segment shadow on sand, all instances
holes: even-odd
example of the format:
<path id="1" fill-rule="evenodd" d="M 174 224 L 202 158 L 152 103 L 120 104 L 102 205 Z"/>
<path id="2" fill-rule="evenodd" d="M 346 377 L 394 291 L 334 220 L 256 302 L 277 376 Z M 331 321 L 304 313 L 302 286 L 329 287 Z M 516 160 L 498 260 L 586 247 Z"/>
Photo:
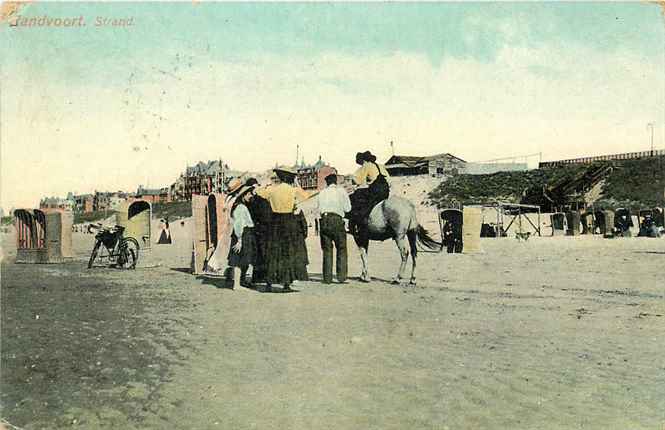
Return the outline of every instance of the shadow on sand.
<path id="1" fill-rule="evenodd" d="M 260 293 L 275 293 L 279 294 L 296 293 L 300 291 L 292 288 L 286 289 L 280 286 L 274 286 L 269 289 L 265 284 L 259 284 L 243 283 L 241 288 L 245 288 Z M 201 281 L 203 285 L 211 285 L 217 288 L 233 290 L 233 284 L 232 279 L 220 276 L 220 277 L 200 275 L 195 278 Z"/>

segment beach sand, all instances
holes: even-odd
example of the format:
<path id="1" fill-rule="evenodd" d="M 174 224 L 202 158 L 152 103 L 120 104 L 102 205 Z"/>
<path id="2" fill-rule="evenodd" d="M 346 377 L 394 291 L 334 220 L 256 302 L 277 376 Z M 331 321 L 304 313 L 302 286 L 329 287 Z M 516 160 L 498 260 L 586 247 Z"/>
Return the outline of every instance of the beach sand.
<path id="1" fill-rule="evenodd" d="M 308 237 L 311 281 L 296 283 L 294 294 L 264 293 L 249 289 L 231 290 L 220 282 L 187 274 L 191 256 L 190 219 L 184 226 L 171 222 L 172 245 L 154 245 L 152 258 L 161 266 L 135 270 L 85 269 L 93 236 L 74 233 L 75 262 L 57 265 L 13 265 L 13 236 L 3 235 L 2 292 L 2 417 L 20 428 L 233 429 L 662 429 L 665 424 L 665 239 L 578 237 L 533 237 L 525 242 L 510 238 L 481 240 L 481 254 L 420 253 L 417 287 L 390 285 L 400 260 L 392 242 L 370 244 L 370 284 L 359 283 L 360 259 L 350 237 L 349 283 L 328 285 L 320 283 L 321 255 L 317 237 Z"/>

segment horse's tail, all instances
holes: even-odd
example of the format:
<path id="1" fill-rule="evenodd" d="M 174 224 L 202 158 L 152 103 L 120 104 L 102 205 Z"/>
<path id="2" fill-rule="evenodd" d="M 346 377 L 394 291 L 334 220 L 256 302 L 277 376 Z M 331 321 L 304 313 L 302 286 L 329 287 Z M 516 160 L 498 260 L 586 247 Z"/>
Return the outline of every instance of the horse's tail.
<path id="1" fill-rule="evenodd" d="M 417 230 L 415 229 L 410 229 L 408 230 L 407 231 L 407 236 L 410 247 L 411 254 L 414 259 L 417 257 Z"/>
<path id="2" fill-rule="evenodd" d="M 437 251 L 441 249 L 442 243 L 438 242 L 431 237 L 429 233 L 422 225 L 418 225 L 414 233 L 416 234 L 417 240 L 421 245 L 428 249 L 433 251 Z M 411 244 L 412 251 L 415 256 L 415 241 Z M 410 239 L 410 243 L 412 242 Z"/>

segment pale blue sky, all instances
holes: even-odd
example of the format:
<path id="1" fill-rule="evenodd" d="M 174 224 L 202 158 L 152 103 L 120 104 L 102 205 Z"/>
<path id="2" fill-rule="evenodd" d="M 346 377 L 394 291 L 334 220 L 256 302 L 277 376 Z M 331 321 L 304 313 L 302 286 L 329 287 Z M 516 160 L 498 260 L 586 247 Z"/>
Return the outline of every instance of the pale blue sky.
<path id="1" fill-rule="evenodd" d="M 384 157 L 389 154 L 388 141 L 395 140 L 399 154 L 449 152 L 473 161 L 542 151 L 547 159 L 646 149 L 648 145 L 646 122 L 655 121 L 657 146 L 665 147 L 665 23 L 660 7 L 646 3 L 254 3 L 33 3 L 19 12 L 24 17 L 85 17 L 85 28 L 23 28 L 0 25 L 0 63 L 2 67 L 2 207 L 32 205 L 42 195 L 133 187 L 148 180 L 150 186 L 168 185 L 189 162 L 222 156 L 240 170 L 259 170 L 294 159 L 296 143 L 301 145 L 308 161 L 320 155 L 345 171 L 352 169 L 355 150 L 370 149 Z M 95 17 L 133 17 L 135 26 L 127 28 L 95 28 Z M 23 183 L 20 177 L 45 171 L 52 172 L 53 181 Z M 119 162 L 108 168 L 101 154 Z"/>
<path id="2" fill-rule="evenodd" d="M 18 62 L 37 67 L 44 67 L 43 60 L 48 57 L 47 73 L 54 78 L 85 83 L 91 80 L 124 79 L 113 72 L 120 68 L 128 72 L 133 62 L 158 64 L 171 59 L 171 54 L 188 52 L 211 60 L 240 61 L 265 53 L 308 57 L 331 52 L 353 55 L 384 55 L 400 52 L 424 55 L 437 68 L 445 58 L 472 59 L 491 63 L 505 45 L 535 47 L 545 44 L 563 48 L 581 46 L 609 53 L 626 50 L 649 57 L 663 52 L 664 25 L 658 6 L 635 2 L 529 3 L 302 3 L 130 3 L 68 3 L 41 2 L 29 5 L 21 14 L 25 16 L 84 16 L 88 25 L 81 29 L 38 28 L 19 31 L 3 26 L 2 56 L 9 62 Z M 135 17 L 136 24 L 131 30 L 110 28 L 103 31 L 93 25 L 95 16 Z M 511 35 L 496 24 L 504 24 L 515 30 Z"/>

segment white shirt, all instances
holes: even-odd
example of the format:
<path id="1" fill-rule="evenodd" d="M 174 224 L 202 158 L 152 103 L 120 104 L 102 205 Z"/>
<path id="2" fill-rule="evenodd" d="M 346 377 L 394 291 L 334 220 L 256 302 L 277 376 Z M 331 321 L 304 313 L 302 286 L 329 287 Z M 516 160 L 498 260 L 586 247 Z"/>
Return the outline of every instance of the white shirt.
<path id="1" fill-rule="evenodd" d="M 335 213 L 344 218 L 345 212 L 351 211 L 351 203 L 348 195 L 344 188 L 339 187 L 335 184 L 331 184 L 320 192 L 317 197 L 317 203 L 319 214 L 330 213 Z"/>
<path id="2" fill-rule="evenodd" d="M 249 211 L 244 204 L 238 204 L 233 213 L 232 219 L 233 227 L 233 231 L 235 235 L 238 239 L 242 239 L 242 234 L 245 227 L 255 227 Z"/>

